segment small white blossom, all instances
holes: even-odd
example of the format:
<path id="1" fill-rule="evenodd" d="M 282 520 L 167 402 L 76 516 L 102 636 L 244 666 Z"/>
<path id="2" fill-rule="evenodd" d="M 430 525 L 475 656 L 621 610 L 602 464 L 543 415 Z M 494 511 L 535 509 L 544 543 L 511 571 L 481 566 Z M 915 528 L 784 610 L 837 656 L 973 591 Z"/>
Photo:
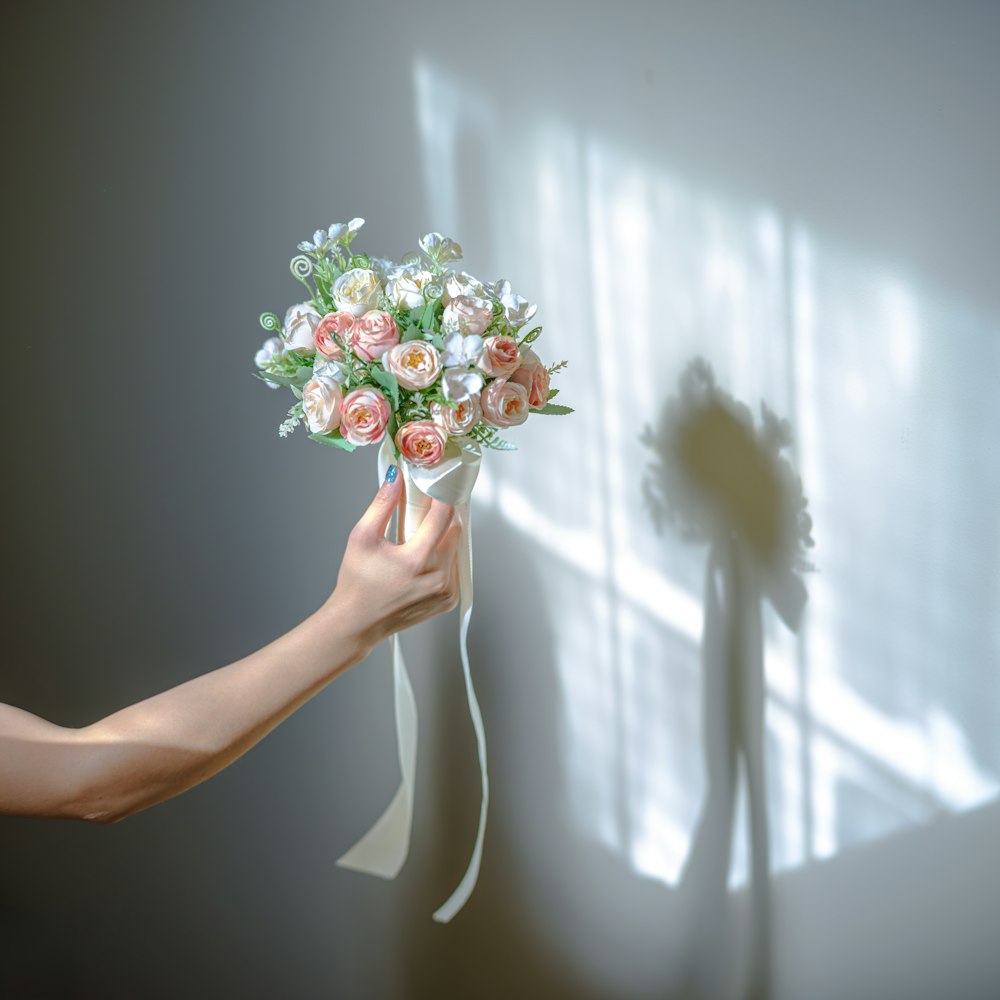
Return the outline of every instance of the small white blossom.
<path id="1" fill-rule="evenodd" d="M 430 258 L 439 264 L 461 259 L 463 251 L 461 246 L 455 241 L 436 232 L 431 232 L 423 236 L 418 242 L 421 250 Z"/>
<path id="2" fill-rule="evenodd" d="M 445 399 L 455 402 L 463 402 L 481 390 L 484 383 L 483 376 L 478 372 L 459 367 L 451 367 L 444 370 L 442 377 L 442 388 Z"/>
<path id="3" fill-rule="evenodd" d="M 398 270 L 400 265 L 391 259 L 378 257 L 370 257 L 370 268 L 375 271 L 382 283 L 385 284 L 391 274 Z"/>
<path id="4" fill-rule="evenodd" d="M 275 360 L 281 357 L 283 349 L 283 345 L 280 337 L 271 337 L 264 341 L 263 345 L 256 353 L 254 357 L 254 362 L 257 368 L 262 370 Z"/>
<path id="5" fill-rule="evenodd" d="M 341 384 L 345 382 L 347 377 L 346 367 L 342 362 L 332 361 L 327 359 L 318 360 L 313 368 L 313 378 L 323 377 L 331 379 Z"/>
<path id="6" fill-rule="evenodd" d="M 465 368 L 474 366 L 483 349 L 483 337 L 476 335 L 463 335 L 459 330 L 445 336 L 442 357 L 442 364 L 446 367 L 460 366 Z"/>
<path id="7" fill-rule="evenodd" d="M 320 253 L 326 250 L 330 245 L 349 244 L 364 223 L 364 219 L 356 218 L 347 223 L 335 223 L 330 225 L 327 230 L 321 229 L 316 230 L 311 241 L 304 241 L 298 244 L 298 248 L 303 251 Z"/>
<path id="8" fill-rule="evenodd" d="M 511 326 L 516 329 L 521 327 L 529 321 L 535 314 L 537 310 L 537 305 L 531 304 L 524 298 L 512 292 L 510 282 L 504 279 L 499 279 L 493 287 L 493 293 L 504 307 L 506 317 Z"/>
<path id="9" fill-rule="evenodd" d="M 356 234 L 364 224 L 364 219 L 358 218 L 354 218 L 347 224 L 342 223 L 332 224 L 329 228 L 328 233 L 328 237 L 331 242 L 338 244 L 349 244 Z"/>

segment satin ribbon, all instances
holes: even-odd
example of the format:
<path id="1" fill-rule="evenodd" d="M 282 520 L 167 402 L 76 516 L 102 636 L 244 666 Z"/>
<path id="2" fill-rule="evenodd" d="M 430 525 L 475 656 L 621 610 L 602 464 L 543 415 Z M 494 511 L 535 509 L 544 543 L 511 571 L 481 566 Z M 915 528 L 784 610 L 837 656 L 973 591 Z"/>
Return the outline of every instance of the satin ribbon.
<path id="1" fill-rule="evenodd" d="M 484 724 L 472 680 L 467 647 L 467 638 L 473 603 L 471 517 L 470 500 L 481 462 L 481 451 L 476 443 L 466 438 L 461 446 L 451 439 L 441 462 L 431 468 L 420 468 L 397 458 L 387 437 L 379 453 L 378 467 L 380 483 L 390 463 L 398 462 L 404 477 L 406 500 L 402 514 L 404 542 L 413 536 L 435 497 L 454 506 L 462 530 L 458 553 L 460 581 L 460 649 L 469 709 L 476 737 L 481 775 L 482 796 L 478 829 L 470 863 L 456 890 L 432 916 L 438 923 L 448 923 L 469 899 L 478 879 L 488 810 L 489 788 Z M 418 723 L 416 703 L 406 668 L 399 635 L 391 636 L 397 744 L 402 781 L 390 804 L 368 832 L 336 862 L 339 866 L 388 879 L 396 877 L 408 855 L 414 803 Z"/>

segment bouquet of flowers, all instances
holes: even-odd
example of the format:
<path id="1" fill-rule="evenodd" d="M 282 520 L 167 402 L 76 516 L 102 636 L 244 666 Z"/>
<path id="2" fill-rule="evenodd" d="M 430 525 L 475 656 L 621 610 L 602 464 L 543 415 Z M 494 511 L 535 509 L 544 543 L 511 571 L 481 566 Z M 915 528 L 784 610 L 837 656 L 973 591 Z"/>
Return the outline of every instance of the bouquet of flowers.
<path id="1" fill-rule="evenodd" d="M 530 413 L 567 414 L 573 410 L 552 402 L 559 390 L 550 388 L 550 377 L 566 366 L 566 361 L 546 367 L 532 348 L 542 328 L 521 332 L 537 310 L 502 280 L 488 286 L 468 273 L 447 267 L 461 258 L 462 248 L 449 238 L 431 232 L 419 240 L 419 251 L 405 255 L 401 263 L 354 252 L 351 245 L 364 220 L 355 220 L 316 231 L 290 262 L 291 273 L 308 289 L 309 299 L 287 309 L 283 325 L 274 312 L 259 317 L 264 330 L 281 332 L 265 341 L 255 358 L 259 377 L 271 387 L 289 387 L 297 399 L 278 431 L 284 438 L 304 421 L 312 440 L 349 451 L 390 438 L 398 454 L 414 467 L 432 467 L 442 461 L 450 438 L 465 438 L 487 448 L 510 450 L 513 446 L 498 432 L 525 422 Z"/>
<path id="2" fill-rule="evenodd" d="M 404 540 L 416 530 L 433 496 L 454 505 L 464 535 L 459 552 L 460 593 L 460 649 L 470 713 L 477 741 L 482 787 L 479 827 L 469 867 L 452 896 L 434 913 L 434 920 L 447 923 L 462 907 L 476 886 L 484 838 L 489 789 L 483 721 L 473 686 L 466 642 L 473 602 L 470 496 L 479 469 L 482 447 L 508 451 L 514 447 L 499 432 L 524 423 L 530 413 L 567 414 L 573 410 L 551 401 L 559 391 L 550 387 L 550 378 L 568 362 L 545 366 L 532 348 L 542 327 L 521 332 L 537 311 L 502 279 L 491 285 L 448 266 L 461 258 L 461 246 L 436 232 L 419 239 L 419 249 L 396 262 L 355 252 L 351 246 L 364 220 L 355 219 L 316 231 L 290 262 L 291 272 L 307 289 L 310 298 L 288 308 L 283 324 L 275 313 L 265 312 L 259 321 L 272 335 L 254 357 L 259 376 L 269 387 L 288 387 L 297 399 L 278 431 L 283 438 L 304 422 L 312 440 L 347 451 L 379 442 L 379 480 L 393 461 L 403 472 L 405 504 L 397 517 Z M 413 812 L 418 713 L 397 634 L 392 639 L 397 745 L 402 779 L 397 793 L 375 825 L 337 862 L 343 867 L 387 878 L 395 878 L 407 857 Z"/>

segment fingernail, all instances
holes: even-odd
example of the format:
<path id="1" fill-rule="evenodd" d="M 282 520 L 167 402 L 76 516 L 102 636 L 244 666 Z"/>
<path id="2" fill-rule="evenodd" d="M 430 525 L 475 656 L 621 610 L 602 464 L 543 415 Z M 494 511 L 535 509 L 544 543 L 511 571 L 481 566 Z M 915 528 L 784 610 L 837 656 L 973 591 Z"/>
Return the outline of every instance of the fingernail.
<path id="1" fill-rule="evenodd" d="M 392 483 L 396 480 L 398 472 L 397 466 L 394 464 L 390 464 L 387 469 L 385 476 L 385 483 Z"/>

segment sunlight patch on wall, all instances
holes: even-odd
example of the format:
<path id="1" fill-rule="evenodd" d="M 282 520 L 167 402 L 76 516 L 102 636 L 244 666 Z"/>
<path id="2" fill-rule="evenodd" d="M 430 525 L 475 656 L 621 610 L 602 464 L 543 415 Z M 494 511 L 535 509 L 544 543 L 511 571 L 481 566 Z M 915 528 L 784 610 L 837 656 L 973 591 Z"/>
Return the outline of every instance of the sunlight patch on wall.
<path id="1" fill-rule="evenodd" d="M 756 410 L 761 399 L 791 423 L 818 544 L 804 627 L 796 637 L 769 610 L 765 617 L 767 690 L 766 749 L 772 868 L 787 868 L 993 798 L 1000 789 L 1000 677 L 1000 628 L 983 624 L 982 608 L 1000 604 L 996 573 L 1000 470 L 980 456 L 987 429 L 999 426 L 997 328 L 921 290 L 887 266 L 833 245 L 772 205 L 742 202 L 702 188 L 539 109 L 519 119 L 517 145 L 505 143 L 501 112 L 472 86 L 420 61 L 415 76 L 429 202 L 438 228 L 477 249 L 469 269 L 503 265 L 516 290 L 540 304 L 544 360 L 572 360 L 557 384 L 576 413 L 559 426 L 538 416 L 519 432 L 517 455 L 487 456 L 475 499 L 531 539 L 549 606 L 561 700 L 562 763 L 576 823 L 644 874 L 675 884 L 684 866 L 705 788 L 699 658 L 705 549 L 653 531 L 640 486 L 649 456 L 638 435 L 656 416 L 688 359 L 701 354 L 713 365 L 720 384 Z M 746 871 L 745 823 L 736 833 L 730 884 L 740 884 Z M 460 194 L 473 189 L 490 204 L 486 212 Z"/>

